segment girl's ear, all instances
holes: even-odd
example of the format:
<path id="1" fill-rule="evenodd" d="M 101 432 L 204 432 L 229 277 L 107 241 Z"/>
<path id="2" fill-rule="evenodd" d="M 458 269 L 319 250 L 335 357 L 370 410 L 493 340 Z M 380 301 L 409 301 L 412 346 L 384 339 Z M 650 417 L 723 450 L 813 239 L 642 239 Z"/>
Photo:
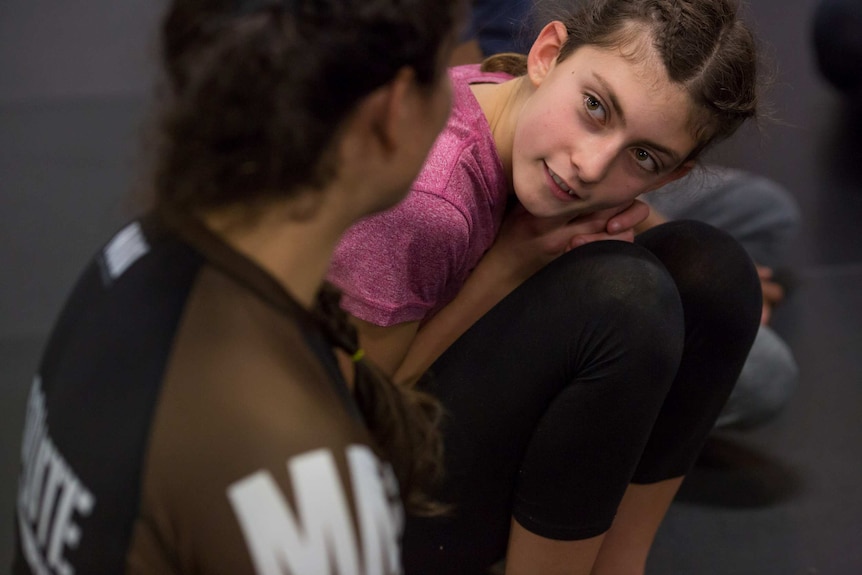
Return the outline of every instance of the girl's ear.
<path id="1" fill-rule="evenodd" d="M 553 68 L 560 51 L 568 36 L 565 25 L 559 21 L 552 21 L 543 28 L 534 42 L 527 57 L 528 77 L 535 86 L 539 85 Z"/>

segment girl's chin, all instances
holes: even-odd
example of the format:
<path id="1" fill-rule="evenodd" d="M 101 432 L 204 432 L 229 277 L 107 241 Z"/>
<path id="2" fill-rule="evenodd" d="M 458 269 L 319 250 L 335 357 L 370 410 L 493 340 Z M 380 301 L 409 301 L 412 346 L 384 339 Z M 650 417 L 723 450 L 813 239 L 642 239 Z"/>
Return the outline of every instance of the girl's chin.
<path id="1" fill-rule="evenodd" d="M 577 199 L 573 198 L 569 201 L 562 201 L 558 198 L 547 188 L 536 188 L 520 193 L 515 190 L 515 196 L 527 212 L 536 217 L 544 218 L 565 216 L 568 212 L 577 211 L 576 205 Z"/>
<path id="2" fill-rule="evenodd" d="M 537 202 L 524 204 L 522 201 L 523 207 L 528 213 L 537 218 L 557 218 L 566 215 L 565 211 L 560 209 L 559 206 L 554 207 L 543 204 Z"/>

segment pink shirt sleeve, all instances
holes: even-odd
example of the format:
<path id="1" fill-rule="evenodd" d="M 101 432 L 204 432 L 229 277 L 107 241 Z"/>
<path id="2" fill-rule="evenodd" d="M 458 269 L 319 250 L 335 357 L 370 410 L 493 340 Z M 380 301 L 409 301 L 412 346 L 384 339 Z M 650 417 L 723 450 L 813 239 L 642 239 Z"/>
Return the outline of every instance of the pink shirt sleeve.
<path id="1" fill-rule="evenodd" d="M 342 308 L 358 318 L 383 327 L 423 319 L 442 304 L 451 300 L 460 288 L 466 274 L 462 268 L 464 257 L 470 242 L 469 224 L 461 210 L 441 196 L 413 190 L 404 201 L 389 211 L 366 218 L 349 229 L 336 250 L 328 279 L 343 291 Z"/>
<path id="2" fill-rule="evenodd" d="M 493 242 L 505 207 L 508 187 L 487 121 L 470 88 L 470 82 L 503 81 L 512 77 L 506 75 L 481 73 L 478 66 L 464 66 L 450 69 L 453 86 L 452 112 L 445 128 L 437 139 L 412 189 L 404 201 L 389 211 L 366 218 L 348 230 L 336 250 L 328 278 L 343 291 L 342 307 L 356 317 L 380 326 L 389 326 L 406 322 L 427 320 L 454 298 L 484 253 Z"/>

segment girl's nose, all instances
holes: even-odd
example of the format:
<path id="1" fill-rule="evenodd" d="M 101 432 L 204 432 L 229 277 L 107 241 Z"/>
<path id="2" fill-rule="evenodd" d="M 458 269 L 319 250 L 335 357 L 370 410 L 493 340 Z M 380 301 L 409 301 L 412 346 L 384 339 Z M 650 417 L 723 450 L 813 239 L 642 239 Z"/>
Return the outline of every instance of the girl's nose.
<path id="1" fill-rule="evenodd" d="M 616 144 L 612 141 L 604 138 L 590 138 L 589 142 L 583 142 L 573 153 L 571 160 L 576 169 L 580 181 L 586 184 L 591 184 L 601 181 L 607 174 L 617 154 Z"/>

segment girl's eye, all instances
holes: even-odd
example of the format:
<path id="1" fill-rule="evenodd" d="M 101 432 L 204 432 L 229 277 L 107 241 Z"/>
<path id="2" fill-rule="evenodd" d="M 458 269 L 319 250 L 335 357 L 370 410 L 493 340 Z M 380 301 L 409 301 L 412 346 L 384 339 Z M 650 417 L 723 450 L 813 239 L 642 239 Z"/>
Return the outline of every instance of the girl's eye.
<path id="1" fill-rule="evenodd" d="M 659 166 L 649 152 L 641 148 L 636 148 L 634 152 L 635 159 L 642 168 L 650 172 L 654 173 L 659 171 Z"/>
<path id="2" fill-rule="evenodd" d="M 594 97 L 588 94 L 584 94 L 584 103 L 587 113 L 596 120 L 602 123 L 606 120 L 606 112 L 604 107 L 600 101 Z"/>

